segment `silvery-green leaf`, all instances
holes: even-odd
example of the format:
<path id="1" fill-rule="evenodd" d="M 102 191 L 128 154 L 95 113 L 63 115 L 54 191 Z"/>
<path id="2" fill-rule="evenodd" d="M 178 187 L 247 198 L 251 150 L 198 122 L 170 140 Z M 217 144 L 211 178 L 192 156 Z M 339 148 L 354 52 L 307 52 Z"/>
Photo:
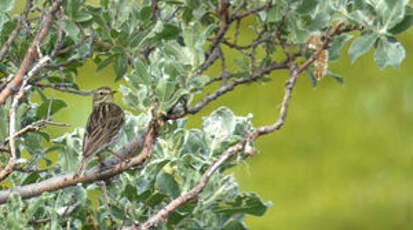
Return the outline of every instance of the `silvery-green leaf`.
<path id="1" fill-rule="evenodd" d="M 343 35 L 334 36 L 331 41 L 330 44 L 330 46 L 328 50 L 329 52 L 329 61 L 337 60 L 340 55 L 342 48 L 346 42 L 352 38 L 354 36 L 346 34 L 341 34 Z"/>
<path id="2" fill-rule="evenodd" d="M 7 12 L 11 11 L 14 7 L 15 0 L 0 0 L 0 12 Z"/>
<path id="3" fill-rule="evenodd" d="M 402 21 L 405 15 L 405 7 L 409 2 L 409 0 L 385 0 L 380 2 L 385 2 L 385 4 L 381 4 L 377 8 L 380 14 L 382 20 L 383 26 L 381 29 L 384 31 L 386 31 L 390 29 Z"/>
<path id="4" fill-rule="evenodd" d="M 375 51 L 375 61 L 378 66 L 382 69 L 384 69 L 387 65 L 391 65 L 395 68 L 399 68 L 400 64 L 406 56 L 405 51 L 405 50 L 402 44 L 393 37 L 381 37 L 379 40 L 378 44 Z"/>
<path id="5" fill-rule="evenodd" d="M 362 55 L 368 51 L 374 44 L 379 37 L 379 35 L 375 33 L 366 33 L 361 35 L 361 36 L 354 40 L 350 47 L 348 51 L 348 53 L 353 64 L 361 55 Z"/>
<path id="6" fill-rule="evenodd" d="M 235 129 L 236 123 L 236 118 L 232 111 L 224 107 L 220 107 L 208 116 L 203 118 L 204 120 L 203 125 L 203 129 L 209 139 L 214 139 L 219 142 L 226 140 L 232 135 Z"/>
<path id="7" fill-rule="evenodd" d="M 73 40 L 77 42 L 81 39 L 79 37 L 80 31 L 80 30 L 76 25 L 76 24 L 69 20 L 63 20 L 63 26 L 62 24 L 63 29 L 69 37 Z"/>
<path id="8" fill-rule="evenodd" d="M 157 177 L 156 179 L 160 192 L 169 196 L 172 198 L 175 198 L 179 196 L 180 195 L 180 191 L 179 186 L 175 179 L 171 174 L 163 172 L 160 172 Z"/>
<path id="9" fill-rule="evenodd" d="M 413 26 L 413 8 L 411 5 L 407 5 L 405 11 L 405 16 L 403 20 L 399 23 L 390 29 L 389 32 L 393 34 L 398 34 L 405 31 L 406 30 L 411 27 L 412 24 Z"/>

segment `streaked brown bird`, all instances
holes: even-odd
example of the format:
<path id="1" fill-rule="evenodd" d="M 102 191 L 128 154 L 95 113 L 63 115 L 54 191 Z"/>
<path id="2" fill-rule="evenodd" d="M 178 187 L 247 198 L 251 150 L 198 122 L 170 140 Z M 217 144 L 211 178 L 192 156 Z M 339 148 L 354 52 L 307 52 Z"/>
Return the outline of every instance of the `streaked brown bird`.
<path id="1" fill-rule="evenodd" d="M 93 110 L 88 119 L 83 140 L 83 158 L 77 171 L 75 176 L 79 176 L 83 174 L 86 167 L 89 161 L 93 156 L 106 150 L 113 153 L 109 148 L 114 144 L 121 135 L 122 130 L 125 120 L 124 111 L 114 101 L 113 95 L 117 92 L 108 87 L 102 87 L 95 90 L 93 97 Z"/>

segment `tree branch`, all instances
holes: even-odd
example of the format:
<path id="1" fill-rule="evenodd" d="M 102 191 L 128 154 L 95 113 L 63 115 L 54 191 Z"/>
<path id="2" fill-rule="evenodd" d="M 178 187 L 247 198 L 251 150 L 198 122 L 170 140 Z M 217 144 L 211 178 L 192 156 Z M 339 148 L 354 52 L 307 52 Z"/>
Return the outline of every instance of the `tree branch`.
<path id="1" fill-rule="evenodd" d="M 0 172 L 0 181 L 4 180 L 8 175 L 13 172 L 16 162 L 17 157 L 16 152 L 15 140 L 16 136 L 15 129 L 16 128 L 17 112 L 19 101 L 23 98 L 25 94 L 30 88 L 30 86 L 27 86 L 29 80 L 50 58 L 49 56 L 46 56 L 39 60 L 39 61 L 32 69 L 27 75 L 23 81 L 23 82 L 19 89 L 18 93 L 14 96 L 10 107 L 9 114 L 9 134 L 10 156 L 7 162 L 6 166 L 3 167 Z"/>
<path id="2" fill-rule="evenodd" d="M 42 88 L 50 88 L 58 90 L 64 92 L 75 94 L 83 96 L 88 96 L 92 94 L 93 92 L 93 90 L 86 90 L 80 89 L 78 90 L 68 87 L 68 85 L 64 83 L 42 83 L 34 83 L 34 86 Z M 74 85 L 70 83 L 68 83 L 71 85 Z"/>
<path id="3" fill-rule="evenodd" d="M 34 122 L 34 123 L 31 124 L 26 126 L 23 128 L 19 130 L 14 132 L 13 138 L 15 138 L 20 137 L 28 132 L 32 131 L 36 131 L 44 127 L 46 124 L 56 126 L 65 127 L 69 127 L 70 125 L 65 123 L 55 122 L 45 119 Z M 6 144 L 9 142 L 10 138 L 10 137 L 6 139 L 4 143 Z"/>
<path id="4" fill-rule="evenodd" d="M 289 77 L 285 85 L 285 93 L 281 103 L 281 107 L 278 119 L 273 125 L 260 127 L 254 131 L 246 135 L 246 137 L 233 146 L 229 148 L 218 157 L 203 174 L 194 187 L 173 200 L 146 221 L 140 225 L 135 225 L 122 228 L 122 230 L 143 230 L 152 229 L 166 220 L 169 215 L 182 205 L 195 198 L 200 194 L 207 184 L 210 178 L 213 174 L 216 171 L 229 159 L 237 153 L 243 150 L 250 156 L 253 155 L 250 147 L 250 143 L 253 143 L 259 136 L 273 132 L 281 128 L 285 121 L 288 111 L 289 100 L 291 100 L 292 92 L 299 74 L 297 70 L 291 72 Z"/>
<path id="5" fill-rule="evenodd" d="M 82 175 L 78 177 L 75 177 L 75 172 L 70 172 L 35 183 L 22 186 L 17 186 L 8 190 L 0 191 L 0 204 L 4 203 L 9 199 L 10 194 L 15 193 L 19 194 L 24 199 L 41 195 L 44 192 L 49 192 L 54 191 L 75 185 L 79 183 L 87 183 L 107 179 L 117 175 L 131 168 L 139 165 L 149 158 L 152 152 L 152 146 L 157 135 L 157 125 L 152 122 L 148 128 L 147 132 L 138 135 L 132 140 L 115 153 L 125 158 L 128 158 L 143 146 L 143 148 L 140 154 L 129 159 L 130 160 L 118 162 L 120 161 L 116 158 L 110 158 L 104 162 L 105 167 L 96 166 L 88 170 Z"/>
<path id="6" fill-rule="evenodd" d="M 53 22 L 54 16 L 57 10 L 60 6 L 62 1 L 60 0 L 56 0 L 53 4 L 46 17 L 45 21 L 36 37 L 32 43 L 26 54 L 24 59 L 19 68 L 14 78 L 3 90 L 0 94 L 0 105 L 4 104 L 6 100 L 12 93 L 22 82 L 24 80 L 24 76 L 28 69 L 32 61 L 36 55 L 37 46 L 41 43 L 46 36 Z"/>
<path id="7" fill-rule="evenodd" d="M 152 145 L 155 139 L 156 133 L 154 127 L 151 126 L 146 133 L 137 135 L 137 137 L 129 142 L 118 151 L 117 154 L 126 158 L 127 157 L 136 152 L 136 150 L 144 146 L 142 152 L 138 155 L 133 157 L 127 161 L 118 162 L 120 161 L 116 158 L 110 158 L 103 163 L 107 166 L 103 169 L 98 166 L 96 166 L 88 170 L 82 175 L 78 177 L 75 177 L 76 172 L 71 172 L 58 176 L 53 177 L 40 182 L 35 183 L 22 186 L 17 186 L 8 190 L 0 191 L 0 204 L 5 203 L 12 193 L 17 193 L 23 198 L 29 198 L 41 195 L 44 192 L 50 192 L 76 185 L 78 183 L 87 183 L 106 179 L 117 175 L 127 170 L 144 162 L 149 157 L 152 152 Z"/>
<path id="8" fill-rule="evenodd" d="M 32 0 L 27 0 L 26 5 L 24 11 L 21 15 L 16 26 L 16 27 L 11 33 L 7 40 L 4 44 L 0 51 L 0 61 L 3 60 L 4 56 L 7 55 L 9 49 L 11 45 L 18 35 L 24 24 L 26 24 L 27 16 L 32 6 Z"/>
<path id="9" fill-rule="evenodd" d="M 217 98 L 226 93 L 233 90 L 236 86 L 256 80 L 262 76 L 270 73 L 274 70 L 279 69 L 284 69 L 288 68 L 287 60 L 280 63 L 274 62 L 270 63 L 267 67 L 256 73 L 249 76 L 232 80 L 231 82 L 221 86 L 221 87 L 206 96 L 193 106 L 186 109 L 180 107 L 174 110 L 168 117 L 170 119 L 177 119 L 184 116 L 189 113 L 194 114 L 200 111 L 201 109 L 212 101 L 216 100 Z"/>

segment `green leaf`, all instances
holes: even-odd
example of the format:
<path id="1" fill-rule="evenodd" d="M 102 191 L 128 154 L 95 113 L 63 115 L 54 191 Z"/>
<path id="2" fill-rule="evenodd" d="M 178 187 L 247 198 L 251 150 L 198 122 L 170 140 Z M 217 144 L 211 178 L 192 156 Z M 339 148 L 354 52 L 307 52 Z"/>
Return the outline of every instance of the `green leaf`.
<path id="1" fill-rule="evenodd" d="M 115 81 L 117 81 L 121 79 L 125 74 L 127 71 L 128 65 L 128 61 L 127 57 L 125 53 L 119 54 L 114 64 L 114 70 L 116 74 L 116 78 Z"/>
<path id="2" fill-rule="evenodd" d="M 4 106 L 2 107 L 0 107 L 0 140 L 5 140 L 5 139 L 8 135 L 8 125 L 7 112 Z"/>
<path id="3" fill-rule="evenodd" d="M 406 30 L 412 25 L 413 25 L 413 7 L 409 5 L 407 5 L 405 11 L 405 16 L 403 20 L 399 23 L 393 27 L 388 31 L 391 33 L 395 35 L 405 31 Z"/>
<path id="4" fill-rule="evenodd" d="M 384 2 L 387 4 L 381 4 L 376 8 L 379 10 L 380 16 L 383 22 L 383 25 L 382 30 L 385 31 L 389 30 L 402 21 L 405 15 L 405 6 L 408 4 L 409 0 L 385 0 L 380 2 Z"/>
<path id="5" fill-rule="evenodd" d="M 373 21 L 370 15 L 366 14 L 368 13 L 362 10 L 354 10 L 347 16 L 351 19 L 355 21 L 355 22 L 364 26 L 367 27 L 371 26 L 373 23 Z"/>
<path id="6" fill-rule="evenodd" d="M 169 109 L 173 107 L 178 101 L 180 99 L 185 95 L 188 95 L 189 93 L 189 91 L 185 89 L 181 88 L 177 90 L 176 91 L 171 98 L 167 101 L 165 105 L 166 109 Z"/>
<path id="7" fill-rule="evenodd" d="M 34 132 L 33 133 L 29 133 L 25 136 L 24 141 L 25 146 L 29 152 L 29 153 L 33 155 L 37 154 L 42 151 L 43 146 L 42 145 L 42 135 Z"/>
<path id="8" fill-rule="evenodd" d="M 9 19 L 6 13 L 1 13 L 0 11 L 0 31 L 1 31 L 3 30 L 3 26 L 9 21 Z"/>
<path id="9" fill-rule="evenodd" d="M 317 7 L 319 3 L 319 1 L 317 0 L 303 0 L 301 6 L 300 4 L 296 10 L 297 13 L 304 15 L 313 13 L 314 11 Z"/>
<path id="10" fill-rule="evenodd" d="M 343 47 L 345 43 L 353 37 L 352 35 L 344 34 L 341 35 L 333 37 L 331 41 L 329 49 L 328 48 L 329 54 L 329 61 L 332 61 L 338 59 L 340 55 L 342 47 Z"/>
<path id="11" fill-rule="evenodd" d="M 36 134 L 38 134 L 43 137 L 46 141 L 50 141 L 50 135 L 49 134 L 45 132 L 37 131 Z"/>
<path id="12" fill-rule="evenodd" d="M 327 69 L 326 75 L 331 77 L 335 80 L 340 84 L 344 84 L 344 80 L 343 77 L 328 70 Z"/>
<path id="13" fill-rule="evenodd" d="M 148 100 L 148 91 L 147 87 L 139 87 L 139 88 L 135 90 L 131 90 L 131 89 L 122 85 L 120 85 L 120 91 L 122 92 L 123 96 L 123 100 L 125 104 L 126 105 L 132 108 L 134 108 L 138 110 L 145 110 L 146 105 Z"/>
<path id="14" fill-rule="evenodd" d="M 55 195 L 47 192 L 45 192 L 41 194 L 41 196 L 31 199 L 30 205 L 29 205 L 25 211 L 25 215 L 31 218 L 39 211 L 45 207 L 46 206 L 46 202 L 49 201 L 53 199 Z"/>
<path id="15" fill-rule="evenodd" d="M 400 63 L 402 62 L 406 55 L 405 50 L 402 44 L 393 37 L 389 37 L 387 36 L 385 37 L 381 37 L 376 48 L 375 53 L 375 61 L 378 66 L 382 69 L 384 69 L 387 65 L 391 65 L 395 68 L 399 68 Z"/>
<path id="16" fill-rule="evenodd" d="M 63 20 L 63 29 L 66 34 L 73 40 L 75 41 L 79 41 L 80 40 L 79 33 L 80 35 L 80 30 L 76 25 L 76 24 L 71 21 L 67 20 Z"/>
<path id="17" fill-rule="evenodd" d="M 163 172 L 160 172 L 157 177 L 156 180 L 159 190 L 161 193 L 169 196 L 174 199 L 178 197 L 180 195 L 180 191 L 179 186 L 175 179 L 171 174 Z"/>
<path id="18" fill-rule="evenodd" d="M 109 65 L 109 64 L 113 62 L 113 60 L 116 56 L 114 55 L 112 55 L 110 56 L 104 60 L 98 63 L 96 71 L 98 71 L 104 68 Z"/>
<path id="19" fill-rule="evenodd" d="M 313 71 L 311 71 L 311 70 L 307 68 L 307 70 L 306 70 L 311 83 L 313 87 L 313 88 L 317 88 L 317 86 L 318 82 L 313 73 Z"/>
<path id="20" fill-rule="evenodd" d="M 148 201 L 146 202 L 149 207 L 153 207 L 161 203 L 166 196 L 166 195 L 156 192 L 154 193 L 152 193 L 150 197 L 146 200 Z"/>
<path id="21" fill-rule="evenodd" d="M 165 112 L 170 108 L 166 107 L 168 106 L 168 103 L 167 103 L 175 91 L 176 87 L 176 82 L 164 78 L 160 78 L 158 83 L 155 89 L 155 92 L 160 102 L 159 109 L 160 112 Z"/>
<path id="22" fill-rule="evenodd" d="M 160 39 L 170 40 L 171 39 L 175 39 L 179 36 L 180 28 L 172 24 L 170 24 L 168 23 L 163 25 L 163 28 L 161 32 L 157 33 L 157 38 Z"/>
<path id="23" fill-rule="evenodd" d="M 8 229 L 16 230 L 19 229 L 25 229 L 25 220 L 21 217 L 24 217 L 22 212 L 24 205 L 24 204 L 21 198 L 18 194 L 14 193 L 12 193 L 9 197 L 6 208 L 4 215 L 6 215 L 6 222 L 7 220 L 6 226 L 8 226 Z"/>
<path id="24" fill-rule="evenodd" d="M 268 207 L 269 207 L 273 204 L 270 201 L 264 202 L 262 200 L 256 193 L 243 193 L 238 195 L 237 196 L 237 197 L 232 201 L 225 203 L 219 207 L 215 208 L 215 210 L 214 211 L 218 213 L 233 214 L 241 213 L 248 214 L 256 216 L 263 216 L 265 213 Z"/>
<path id="25" fill-rule="evenodd" d="M 124 195 L 131 201 L 136 201 L 138 199 L 138 195 L 136 187 L 131 185 L 132 184 L 127 184 L 125 187 L 124 192 L 123 190 L 123 195 Z"/>
<path id="26" fill-rule="evenodd" d="M 75 22 L 82 23 L 80 22 L 85 22 L 90 20 L 94 17 L 92 15 L 84 11 L 80 11 L 82 12 L 78 12 L 74 17 Z"/>
<path id="27" fill-rule="evenodd" d="M 171 213 L 168 217 L 167 223 L 168 229 L 175 229 L 175 225 L 179 224 L 179 222 L 185 218 L 185 217 L 190 216 L 193 212 L 198 203 L 196 200 L 190 200 L 178 208 L 175 212 Z"/>
<path id="28" fill-rule="evenodd" d="M 41 105 L 37 108 L 36 114 L 36 118 L 39 119 L 44 118 L 47 116 L 49 105 L 52 102 L 50 101 L 52 100 L 48 99 L 44 101 L 43 101 Z M 53 99 L 51 108 L 51 112 L 50 115 L 52 115 L 56 113 L 63 108 L 67 107 L 67 106 L 66 102 L 60 99 Z"/>
<path id="29" fill-rule="evenodd" d="M 181 151 L 181 155 L 198 153 L 199 151 L 207 149 L 207 144 L 204 135 L 204 133 L 197 129 L 190 129 L 185 132 L 184 140 L 182 146 Z"/>
<path id="30" fill-rule="evenodd" d="M 310 31 L 316 31 L 321 29 L 327 27 L 331 17 L 328 13 L 324 12 L 320 12 L 322 13 L 317 14 L 312 21 L 306 28 L 307 29 Z"/>
<path id="31" fill-rule="evenodd" d="M 12 0 L 0 0 L 0 12 L 7 12 L 11 11 L 14 7 L 14 2 L 16 1 Z"/>
<path id="32" fill-rule="evenodd" d="M 121 219 L 125 217 L 126 216 L 125 211 L 126 210 L 122 207 L 118 207 L 117 205 L 111 205 L 111 212 L 115 218 Z"/>
<path id="33" fill-rule="evenodd" d="M 268 13 L 267 22 L 272 23 L 280 21 L 282 17 L 282 15 L 280 11 L 279 7 L 276 6 L 272 6 L 268 11 Z"/>
<path id="34" fill-rule="evenodd" d="M 36 182 L 40 177 L 39 173 L 35 172 L 33 172 L 25 176 L 24 181 L 23 179 L 22 185 L 30 184 Z"/>
<path id="35" fill-rule="evenodd" d="M 59 137 L 52 140 L 52 141 L 59 150 L 59 158 L 57 163 L 61 166 L 63 170 L 68 171 L 72 171 L 77 169 L 81 156 L 81 150 L 83 133 L 83 129 L 76 128 L 72 133 L 67 133 Z"/>
<path id="36" fill-rule="evenodd" d="M 129 77 L 128 75 L 128 79 L 132 85 L 133 86 L 138 89 L 140 84 L 150 85 L 151 81 L 152 81 L 152 77 L 149 73 L 147 69 L 148 68 L 139 58 L 135 60 L 134 67 L 134 72 Z"/>
<path id="37" fill-rule="evenodd" d="M 183 21 L 186 23 L 188 23 L 192 20 L 194 16 L 193 15 L 192 9 L 188 7 L 185 7 L 184 10 L 182 17 L 183 17 Z"/>
<path id="38" fill-rule="evenodd" d="M 234 219 L 231 219 L 230 221 L 225 224 L 221 230 L 248 230 L 248 228 L 242 221 Z"/>
<path id="39" fill-rule="evenodd" d="M 374 44 L 378 38 L 378 34 L 374 33 L 367 33 L 362 35 L 355 40 L 353 42 L 350 47 L 348 51 L 348 53 L 353 64 L 361 55 L 362 55 L 368 51 Z"/>
<path id="40" fill-rule="evenodd" d="M 233 112 L 229 109 L 225 107 L 221 107 L 211 113 L 211 115 L 207 117 L 204 117 L 203 128 L 204 131 L 210 139 L 217 140 L 215 141 L 221 142 L 230 138 L 235 130 L 236 124 L 236 118 Z"/>

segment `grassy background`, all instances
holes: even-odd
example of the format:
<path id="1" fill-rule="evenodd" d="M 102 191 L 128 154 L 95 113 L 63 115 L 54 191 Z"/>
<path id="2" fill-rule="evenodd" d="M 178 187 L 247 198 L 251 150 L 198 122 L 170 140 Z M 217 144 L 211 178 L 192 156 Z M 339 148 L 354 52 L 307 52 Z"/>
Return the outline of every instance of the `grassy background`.
<path id="1" fill-rule="evenodd" d="M 411 229 L 413 223 L 413 182 L 410 175 L 413 171 L 413 79 L 411 75 L 413 71 L 413 59 L 411 55 L 413 48 L 413 29 L 399 37 L 407 49 L 407 57 L 399 70 L 388 68 L 381 72 L 373 61 L 373 52 L 360 58 L 355 64 L 351 64 L 346 55 L 329 66 L 331 70 L 345 77 L 345 85 L 340 85 L 330 78 L 323 79 L 317 89 L 313 89 L 306 75 L 301 76 L 294 91 L 289 114 L 285 125 L 279 132 L 260 138 L 257 143 L 258 154 L 232 171 L 239 180 L 242 190 L 258 192 L 265 200 L 271 200 L 274 204 L 264 217 L 248 217 L 247 221 L 251 229 L 307 230 L 312 229 Z M 207 106 L 200 114 L 190 117 L 190 125 L 194 127 L 199 126 L 203 115 L 207 115 L 216 108 L 223 105 L 230 107 L 238 115 L 245 115 L 250 112 L 254 114 L 253 122 L 256 126 L 273 122 L 276 118 L 283 93 L 283 84 L 286 78 L 286 71 L 272 73 L 273 81 L 266 84 L 255 83 L 241 87 Z M 71 123 L 70 129 L 54 128 L 49 129 L 56 136 L 78 127 L 83 127 L 91 110 L 91 98 L 55 92 L 55 97 L 66 99 L 70 106 L 57 114 L 55 121 Z M 79 72 L 78 81 L 80 88 L 94 88 L 106 85 L 113 86 L 114 74 L 111 67 L 104 69 L 97 73 L 94 63 L 88 63 Z M 248 29 L 245 25 L 242 29 L 243 39 L 248 40 Z M 220 68 L 214 68 L 209 72 L 214 76 Z M 117 95 L 117 101 L 121 103 L 121 95 Z"/>

